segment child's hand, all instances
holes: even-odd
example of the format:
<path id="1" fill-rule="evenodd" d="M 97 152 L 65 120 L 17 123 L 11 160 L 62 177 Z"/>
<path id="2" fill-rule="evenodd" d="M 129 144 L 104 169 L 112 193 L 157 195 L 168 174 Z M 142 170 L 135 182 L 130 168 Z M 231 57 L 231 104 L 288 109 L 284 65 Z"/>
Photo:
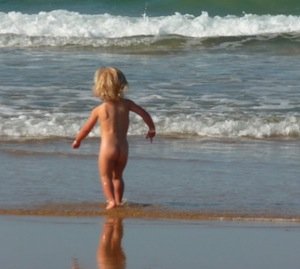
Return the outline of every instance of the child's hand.
<path id="1" fill-rule="evenodd" d="M 72 144 L 72 148 L 75 149 L 79 148 L 80 146 L 80 142 L 76 140 L 74 140 Z"/>
<path id="2" fill-rule="evenodd" d="M 156 134 L 156 131 L 154 130 L 149 130 L 146 136 L 146 139 L 150 139 L 151 144 L 153 139 L 153 138 Z"/>

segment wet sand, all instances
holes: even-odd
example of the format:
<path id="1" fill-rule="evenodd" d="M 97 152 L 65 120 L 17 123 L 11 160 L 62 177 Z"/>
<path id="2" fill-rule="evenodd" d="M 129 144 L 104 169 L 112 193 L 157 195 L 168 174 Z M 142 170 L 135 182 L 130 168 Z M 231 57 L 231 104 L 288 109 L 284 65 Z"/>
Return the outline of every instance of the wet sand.
<path id="1" fill-rule="evenodd" d="M 169 208 L 157 205 L 127 202 L 121 207 L 106 211 L 104 203 L 94 202 L 83 202 L 81 203 L 49 203 L 37 206 L 27 207 L 0 208 L 0 215 L 25 216 L 48 217 L 106 217 L 134 219 L 171 220 L 200 221 L 208 221 L 255 222 L 284 223 L 291 223 L 300 224 L 300 216 L 296 215 L 282 214 L 273 214 L 263 211 L 259 213 L 231 211 L 212 211 L 182 210 Z"/>
<path id="2" fill-rule="evenodd" d="M 1 268 L 11 269 L 64 268 L 83 269 L 87 268 L 96 269 L 137 269 L 150 268 L 177 269 L 185 267 L 194 268 L 221 268 L 226 269 L 239 268 L 248 269 L 257 268 L 268 269 L 297 268 L 300 263 L 299 253 L 300 245 L 300 225 L 288 222 L 275 223 L 213 221 L 144 219 L 140 218 L 121 218 L 116 216 L 90 217 L 52 217 L 8 216 L 0 216 L 0 260 Z"/>

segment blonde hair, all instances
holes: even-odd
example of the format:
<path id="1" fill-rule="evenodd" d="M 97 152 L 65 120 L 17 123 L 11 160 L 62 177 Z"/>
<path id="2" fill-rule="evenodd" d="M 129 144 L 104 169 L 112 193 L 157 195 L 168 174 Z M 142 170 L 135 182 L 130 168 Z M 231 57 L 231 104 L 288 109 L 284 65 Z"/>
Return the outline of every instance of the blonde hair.
<path id="1" fill-rule="evenodd" d="M 112 67 L 105 67 L 103 68 L 99 68 L 96 72 L 95 71 L 93 92 L 95 96 L 100 97 L 102 100 L 107 101 L 116 101 L 123 97 L 125 88 L 128 86 L 128 83 L 125 76 L 119 69 Z"/>

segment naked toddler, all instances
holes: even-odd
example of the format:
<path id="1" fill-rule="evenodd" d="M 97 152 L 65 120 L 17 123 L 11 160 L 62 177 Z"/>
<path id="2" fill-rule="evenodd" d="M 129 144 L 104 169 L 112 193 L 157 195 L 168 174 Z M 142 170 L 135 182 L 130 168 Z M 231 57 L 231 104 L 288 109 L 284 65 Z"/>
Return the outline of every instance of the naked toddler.
<path id="1" fill-rule="evenodd" d="M 94 94 L 102 99 L 103 103 L 93 109 L 88 119 L 77 135 L 72 145 L 75 148 L 79 148 L 82 140 L 86 137 L 98 121 L 100 125 L 101 131 L 101 143 L 98 163 L 100 176 L 104 194 L 107 200 L 107 204 L 106 209 L 111 209 L 122 204 L 124 189 L 123 172 L 126 166 L 128 158 L 128 146 L 127 135 L 129 124 L 129 114 L 131 111 L 141 116 L 144 121 L 147 125 L 149 129 L 146 138 L 149 138 L 151 142 L 156 133 L 154 124 L 150 114 L 141 107 L 130 100 L 124 98 L 124 90 L 128 85 L 126 78 L 119 69 L 111 67 L 107 67 L 98 69 L 95 74 L 94 83 Z"/>

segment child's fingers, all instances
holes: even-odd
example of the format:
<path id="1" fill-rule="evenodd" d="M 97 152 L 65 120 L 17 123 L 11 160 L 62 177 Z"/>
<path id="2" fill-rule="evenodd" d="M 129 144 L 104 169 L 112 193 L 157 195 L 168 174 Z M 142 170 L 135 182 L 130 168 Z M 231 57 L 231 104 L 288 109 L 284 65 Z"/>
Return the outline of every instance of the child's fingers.
<path id="1" fill-rule="evenodd" d="M 73 140 L 72 147 L 73 148 L 75 149 L 79 148 L 80 144 L 76 139 L 74 142 Z"/>
<path id="2" fill-rule="evenodd" d="M 146 136 L 146 139 L 148 139 L 149 137 L 151 144 L 153 140 L 153 138 L 155 135 L 156 134 L 154 130 L 150 130 L 150 132 L 149 130 Z"/>

